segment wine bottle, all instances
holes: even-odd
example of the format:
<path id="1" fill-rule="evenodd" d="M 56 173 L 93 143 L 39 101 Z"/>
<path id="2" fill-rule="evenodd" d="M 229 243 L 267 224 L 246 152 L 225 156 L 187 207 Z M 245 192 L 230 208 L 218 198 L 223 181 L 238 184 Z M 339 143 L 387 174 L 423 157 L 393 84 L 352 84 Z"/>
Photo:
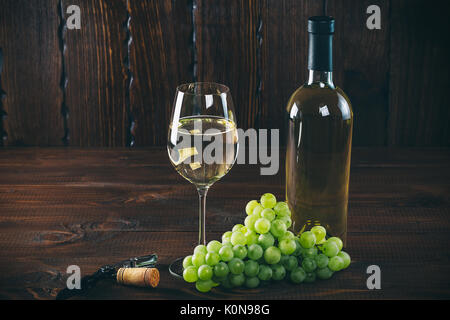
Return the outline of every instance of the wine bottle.
<path id="1" fill-rule="evenodd" d="M 333 84 L 333 60 L 332 52 L 335 21 L 332 17 L 323 16 L 309 17 L 308 24 L 309 42 L 308 61 L 309 77 L 306 83 L 294 92 L 287 105 L 288 123 L 286 166 L 286 194 L 288 204 L 292 212 L 293 228 L 295 232 L 302 232 L 309 229 L 315 225 L 321 225 L 325 227 L 331 236 L 340 237 L 346 244 L 348 195 L 351 150 L 353 119 L 353 114 L 350 101 L 344 92 Z"/>

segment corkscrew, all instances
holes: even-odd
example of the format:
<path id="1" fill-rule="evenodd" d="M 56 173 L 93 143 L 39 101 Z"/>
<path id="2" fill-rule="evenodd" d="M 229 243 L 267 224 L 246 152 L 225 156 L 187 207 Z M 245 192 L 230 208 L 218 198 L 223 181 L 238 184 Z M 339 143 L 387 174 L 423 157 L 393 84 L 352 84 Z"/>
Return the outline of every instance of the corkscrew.
<path id="1" fill-rule="evenodd" d="M 81 289 L 73 289 L 65 288 L 59 292 L 56 298 L 58 300 L 64 300 L 77 295 L 83 295 L 91 289 L 101 280 L 114 280 L 121 284 L 145 287 L 156 287 L 159 282 L 159 271 L 155 267 L 157 263 L 158 257 L 155 253 L 148 255 L 127 259 L 112 265 L 106 265 L 101 267 L 98 271 L 91 275 L 83 277 L 81 280 Z"/>

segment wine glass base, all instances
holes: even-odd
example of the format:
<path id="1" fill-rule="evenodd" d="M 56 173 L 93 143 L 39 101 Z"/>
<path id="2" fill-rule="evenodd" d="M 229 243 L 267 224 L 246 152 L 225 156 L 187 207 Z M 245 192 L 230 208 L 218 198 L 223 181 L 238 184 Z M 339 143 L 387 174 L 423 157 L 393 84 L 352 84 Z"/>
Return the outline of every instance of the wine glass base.
<path id="1" fill-rule="evenodd" d="M 171 275 L 178 278 L 183 279 L 183 262 L 184 258 L 178 258 L 169 265 L 169 271 Z"/>

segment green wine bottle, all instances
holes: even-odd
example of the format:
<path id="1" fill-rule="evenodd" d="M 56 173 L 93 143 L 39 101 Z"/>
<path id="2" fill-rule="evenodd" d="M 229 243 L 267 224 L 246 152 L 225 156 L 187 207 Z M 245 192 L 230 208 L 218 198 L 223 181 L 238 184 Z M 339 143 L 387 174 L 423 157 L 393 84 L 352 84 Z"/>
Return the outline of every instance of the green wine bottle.
<path id="1" fill-rule="evenodd" d="M 333 62 L 332 49 L 335 20 L 331 17 L 322 16 L 308 18 L 309 45 L 308 60 L 309 78 L 307 82 L 293 93 L 287 105 L 288 123 L 286 166 L 286 191 L 287 201 L 292 212 L 293 228 L 295 232 L 301 232 L 309 229 L 315 225 L 321 225 L 325 227 L 330 235 L 340 237 L 346 244 L 348 195 L 352 134 L 353 120 L 353 114 L 350 101 L 344 92 L 333 84 Z"/>

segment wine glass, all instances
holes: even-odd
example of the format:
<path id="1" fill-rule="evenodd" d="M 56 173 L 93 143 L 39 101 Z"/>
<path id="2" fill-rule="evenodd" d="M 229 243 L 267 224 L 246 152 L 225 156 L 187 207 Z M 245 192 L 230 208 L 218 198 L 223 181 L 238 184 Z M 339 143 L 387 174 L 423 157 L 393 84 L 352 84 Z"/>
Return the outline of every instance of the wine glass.
<path id="1" fill-rule="evenodd" d="M 208 82 L 182 84 L 177 88 L 169 129 L 167 147 L 170 160 L 178 173 L 196 187 L 199 195 L 199 233 L 198 244 L 206 245 L 205 213 L 206 207 L 206 198 L 209 188 L 229 172 L 236 160 L 238 151 L 238 137 L 234 107 L 229 88 L 225 85 Z M 178 276 L 182 273 L 181 258 L 178 258 L 169 268 L 171 273 Z"/>

